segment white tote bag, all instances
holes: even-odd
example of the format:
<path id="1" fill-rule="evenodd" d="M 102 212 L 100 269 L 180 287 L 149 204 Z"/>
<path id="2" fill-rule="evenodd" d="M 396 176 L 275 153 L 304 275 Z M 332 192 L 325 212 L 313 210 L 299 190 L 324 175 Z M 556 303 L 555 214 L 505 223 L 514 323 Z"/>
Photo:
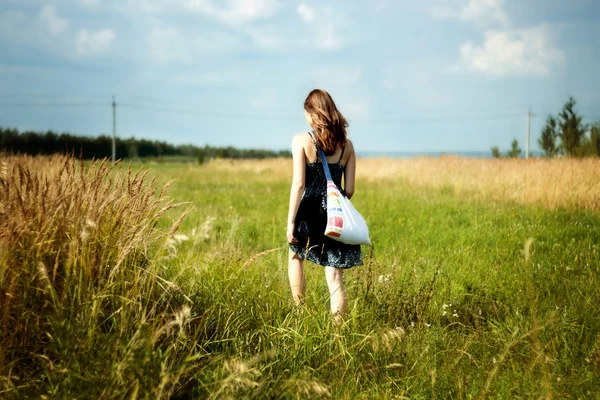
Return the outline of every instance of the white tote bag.
<path id="1" fill-rule="evenodd" d="M 362 216 L 355 208 L 347 197 L 340 190 L 333 181 L 326 159 L 324 152 L 319 148 L 320 156 L 327 181 L 327 223 L 325 235 L 335 240 L 343 243 L 356 245 L 361 244 L 371 245 L 367 223 Z"/>

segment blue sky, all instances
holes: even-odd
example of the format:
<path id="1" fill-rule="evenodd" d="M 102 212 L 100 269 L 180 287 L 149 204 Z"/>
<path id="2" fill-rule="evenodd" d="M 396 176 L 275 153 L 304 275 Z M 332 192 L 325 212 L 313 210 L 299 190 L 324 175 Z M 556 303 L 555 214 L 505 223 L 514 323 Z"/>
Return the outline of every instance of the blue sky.
<path id="1" fill-rule="evenodd" d="M 165 140 L 174 143 L 277 149 L 289 149 L 293 134 L 306 130 L 302 106 L 305 97 L 314 86 L 328 90 L 351 124 L 349 133 L 359 152 L 486 151 L 495 145 L 507 150 L 515 137 L 524 149 L 528 108 L 534 113 L 531 124 L 532 150 L 537 149 L 537 139 L 547 114 L 556 114 L 569 96 L 574 96 L 586 121 L 600 120 L 600 2 L 593 0 L 425 0 L 318 1 L 264 0 L 2 0 L 0 7 L 0 125 L 35 130 L 49 129 L 89 135 L 112 132 L 111 95 L 116 95 L 118 136 Z"/>

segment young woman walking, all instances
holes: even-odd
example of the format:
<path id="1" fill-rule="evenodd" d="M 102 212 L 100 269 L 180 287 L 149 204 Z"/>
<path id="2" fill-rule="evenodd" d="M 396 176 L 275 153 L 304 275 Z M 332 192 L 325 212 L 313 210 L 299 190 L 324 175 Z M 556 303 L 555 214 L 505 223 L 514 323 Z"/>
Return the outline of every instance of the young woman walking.
<path id="1" fill-rule="evenodd" d="M 327 220 L 326 205 L 326 180 L 318 149 L 322 149 L 325 153 L 331 174 L 336 185 L 342 189 L 342 177 L 344 183 L 343 190 L 348 198 L 353 197 L 355 186 L 356 156 L 352 143 L 346 136 L 347 122 L 328 93 L 324 90 L 316 89 L 309 93 L 304 103 L 305 117 L 313 132 L 302 133 L 295 136 L 292 143 L 293 165 L 293 173 L 288 216 L 287 237 L 290 248 L 288 273 L 293 298 L 297 305 L 301 304 L 305 295 L 306 286 L 303 263 L 305 259 L 325 267 L 325 274 L 330 294 L 331 311 L 337 318 L 345 312 L 347 300 L 343 279 L 344 269 L 362 265 L 363 261 L 360 245 L 348 245 L 329 238 L 324 235 Z"/>

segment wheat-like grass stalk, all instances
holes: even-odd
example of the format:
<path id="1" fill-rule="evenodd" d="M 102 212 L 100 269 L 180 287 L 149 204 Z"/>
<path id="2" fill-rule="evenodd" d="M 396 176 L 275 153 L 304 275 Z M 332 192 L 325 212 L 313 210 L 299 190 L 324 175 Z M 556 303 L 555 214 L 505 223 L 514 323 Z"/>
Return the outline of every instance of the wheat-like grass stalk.
<path id="1" fill-rule="evenodd" d="M 21 375 L 44 371 L 48 365 L 60 365 L 62 358 L 69 355 L 67 343 L 77 337 L 63 336 L 71 330 L 74 334 L 83 330 L 89 344 L 98 341 L 106 322 L 119 327 L 121 336 L 135 332 L 136 321 L 143 325 L 162 314 L 160 303 L 172 289 L 155 284 L 156 274 L 148 268 L 150 262 L 149 247 L 164 235 L 155 228 L 159 218 L 167 211 L 182 204 L 170 202 L 164 195 L 166 186 L 160 190 L 147 181 L 147 172 L 139 171 L 133 173 L 130 168 L 123 174 L 105 161 L 93 161 L 88 166 L 70 156 L 47 157 L 3 157 L 0 169 L 0 298 L 2 312 L 0 327 L 0 376 L 8 373 Z M 174 327 L 179 327 L 180 337 L 190 309 L 183 307 L 173 320 L 155 328 L 155 335 L 141 335 L 153 344 Z M 167 236 L 173 236 L 183 221 L 185 212 L 168 231 Z M 56 348 L 51 343 L 65 343 Z"/>

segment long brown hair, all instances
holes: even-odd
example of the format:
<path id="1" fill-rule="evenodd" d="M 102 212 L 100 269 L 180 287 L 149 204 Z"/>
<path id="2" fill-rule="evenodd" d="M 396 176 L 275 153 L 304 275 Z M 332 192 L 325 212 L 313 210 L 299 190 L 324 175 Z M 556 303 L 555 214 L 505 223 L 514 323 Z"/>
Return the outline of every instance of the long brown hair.
<path id="1" fill-rule="evenodd" d="M 346 129 L 349 125 L 345 118 L 337 108 L 332 98 L 327 91 L 320 89 L 314 89 L 308 95 L 304 103 L 304 108 L 310 116 L 312 120 L 312 126 L 314 130 L 318 146 L 328 155 L 333 154 L 338 146 L 343 146 L 346 141 Z"/>

